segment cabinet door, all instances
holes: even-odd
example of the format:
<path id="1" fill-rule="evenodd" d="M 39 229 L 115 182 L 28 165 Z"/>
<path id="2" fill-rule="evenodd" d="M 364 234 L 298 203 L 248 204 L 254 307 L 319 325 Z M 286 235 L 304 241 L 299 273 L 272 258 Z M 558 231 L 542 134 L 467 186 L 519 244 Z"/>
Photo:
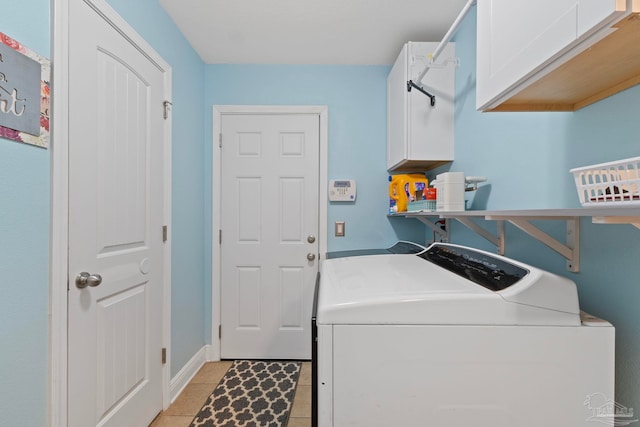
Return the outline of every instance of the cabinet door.
<path id="1" fill-rule="evenodd" d="M 387 79 L 388 118 L 387 123 L 387 170 L 426 170 L 453 159 L 453 128 L 455 81 L 455 43 L 448 43 L 434 66 L 426 75 L 421 82 L 427 89 L 436 96 L 436 105 L 432 108 L 429 98 L 417 90 L 407 91 L 407 83 L 410 79 L 417 83 L 418 77 L 429 63 L 431 55 L 439 44 L 435 42 L 408 42 L 403 48 Z"/>
<path id="2" fill-rule="evenodd" d="M 408 61 L 407 56 L 407 45 L 405 44 L 394 65 L 387 79 L 387 169 L 390 169 L 408 156 L 407 120 L 408 111 L 407 72 Z"/>
<path id="3" fill-rule="evenodd" d="M 631 8 L 630 2 L 626 0 L 578 0 L 578 23 L 577 28 L 578 34 L 578 38 L 583 38 L 595 32 L 603 27 L 616 21 L 624 14 L 624 12 Z"/>
<path id="4" fill-rule="evenodd" d="M 429 98 L 417 90 L 411 91 L 408 98 L 408 147 L 407 160 L 414 163 L 421 162 L 423 166 L 436 165 L 440 163 L 453 160 L 454 150 L 454 109 L 455 87 L 455 43 L 450 42 L 445 47 L 434 65 L 424 77 L 420 83 L 432 93 L 436 98 L 435 106 L 431 106 Z M 409 58 L 409 79 L 416 81 L 423 70 L 428 66 L 430 56 L 439 44 L 434 42 L 410 43 Z"/>
<path id="5" fill-rule="evenodd" d="M 616 0 L 539 0 L 535 1 L 499 0 L 478 0 L 477 18 L 477 93 L 476 106 L 479 110 L 492 108 L 518 88 L 522 88 L 541 76 L 541 70 L 576 46 L 580 40 L 587 37 L 606 25 L 617 15 Z"/>

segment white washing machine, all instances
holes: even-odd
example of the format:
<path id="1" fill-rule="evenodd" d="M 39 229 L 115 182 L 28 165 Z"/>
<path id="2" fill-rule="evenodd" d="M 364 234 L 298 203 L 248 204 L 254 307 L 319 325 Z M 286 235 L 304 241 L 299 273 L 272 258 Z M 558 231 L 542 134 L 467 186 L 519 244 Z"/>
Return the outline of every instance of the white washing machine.
<path id="1" fill-rule="evenodd" d="M 598 393 L 614 400 L 614 329 L 610 323 L 580 313 L 575 284 L 570 280 L 500 256 L 456 245 L 434 244 L 421 255 L 378 255 L 330 259 L 323 262 L 315 304 L 314 412 L 318 414 L 313 424 L 322 427 L 398 427 L 424 426 L 447 427 L 554 427 L 593 426 L 594 409 L 589 404 L 589 396 Z M 613 417 L 605 413 L 598 413 L 598 421 L 613 423 Z"/>

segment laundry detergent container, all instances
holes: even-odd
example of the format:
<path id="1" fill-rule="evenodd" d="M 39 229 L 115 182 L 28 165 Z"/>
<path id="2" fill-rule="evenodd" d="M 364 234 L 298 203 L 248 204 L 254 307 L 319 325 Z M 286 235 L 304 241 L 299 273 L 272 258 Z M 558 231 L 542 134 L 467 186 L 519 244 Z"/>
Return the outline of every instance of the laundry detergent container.
<path id="1" fill-rule="evenodd" d="M 436 175 L 435 185 L 437 192 L 436 211 L 465 211 L 465 206 L 464 194 L 465 190 L 465 177 L 464 172 L 449 172 Z"/>

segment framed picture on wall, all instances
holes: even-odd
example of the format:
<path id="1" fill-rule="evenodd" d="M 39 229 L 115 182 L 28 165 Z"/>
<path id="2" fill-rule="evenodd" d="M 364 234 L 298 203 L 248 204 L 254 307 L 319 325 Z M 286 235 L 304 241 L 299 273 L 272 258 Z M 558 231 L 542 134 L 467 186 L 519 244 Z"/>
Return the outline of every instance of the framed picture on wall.
<path id="1" fill-rule="evenodd" d="M 0 137 L 40 147 L 47 149 L 49 143 L 50 75 L 50 61 L 0 31 Z"/>

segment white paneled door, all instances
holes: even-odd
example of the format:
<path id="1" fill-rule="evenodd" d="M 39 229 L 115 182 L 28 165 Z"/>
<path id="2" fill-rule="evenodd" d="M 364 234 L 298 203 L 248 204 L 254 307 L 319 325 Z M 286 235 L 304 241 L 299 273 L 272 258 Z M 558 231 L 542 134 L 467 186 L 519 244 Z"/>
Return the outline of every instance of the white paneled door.
<path id="1" fill-rule="evenodd" d="M 222 358 L 310 359 L 311 355 L 310 336 L 310 322 L 314 285 L 318 267 L 320 118 L 318 114 L 223 114 L 221 118 L 222 147 L 221 152 L 221 354 Z"/>
<path id="2" fill-rule="evenodd" d="M 163 119 L 164 71 L 114 25 L 84 1 L 69 1 L 69 268 L 68 317 L 68 426 L 86 427 L 91 426 L 147 426 L 162 408 L 163 238 L 163 200 L 164 124 Z"/>

